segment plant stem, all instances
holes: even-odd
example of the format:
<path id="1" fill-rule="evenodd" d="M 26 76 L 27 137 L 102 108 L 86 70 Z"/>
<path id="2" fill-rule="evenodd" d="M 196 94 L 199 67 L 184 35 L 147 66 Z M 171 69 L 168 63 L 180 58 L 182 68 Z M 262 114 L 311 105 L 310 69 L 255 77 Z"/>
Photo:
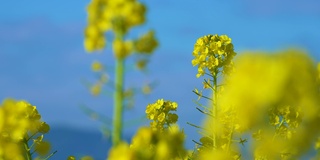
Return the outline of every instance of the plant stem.
<path id="1" fill-rule="evenodd" d="M 213 98 L 213 102 L 214 118 L 214 122 L 215 120 L 214 125 L 213 140 L 213 148 L 216 149 L 217 147 L 217 134 L 216 136 L 217 129 L 217 125 L 216 125 L 218 116 L 217 113 L 218 115 L 217 104 L 217 99 L 218 99 L 217 95 L 218 91 L 217 88 L 218 90 L 217 83 L 217 71 L 216 73 L 213 77 L 213 92 L 214 90 Z"/>
<path id="2" fill-rule="evenodd" d="M 116 66 L 115 73 L 116 71 L 115 80 L 115 84 L 114 103 L 113 124 L 112 139 L 113 146 L 114 146 L 118 145 L 121 140 L 123 124 L 123 91 L 124 71 L 124 59 L 122 58 L 116 58 Z"/>
<path id="3" fill-rule="evenodd" d="M 28 140 L 25 138 L 24 137 L 23 142 L 24 147 L 26 154 L 26 159 L 28 160 L 32 160 L 32 155 L 31 157 L 30 149 L 28 144 Z"/>

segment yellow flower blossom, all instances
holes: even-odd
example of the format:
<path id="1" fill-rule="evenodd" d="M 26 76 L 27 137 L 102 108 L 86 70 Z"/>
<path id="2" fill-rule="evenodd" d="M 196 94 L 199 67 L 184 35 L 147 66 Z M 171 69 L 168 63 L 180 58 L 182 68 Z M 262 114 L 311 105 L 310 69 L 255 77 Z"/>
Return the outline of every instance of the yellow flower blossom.
<path id="1" fill-rule="evenodd" d="M 158 45 L 157 39 L 156 41 L 154 34 L 154 31 L 149 31 L 134 42 L 135 50 L 136 52 L 140 53 L 144 53 L 149 54 L 153 52 L 154 50 Z"/>
<path id="2" fill-rule="evenodd" d="M 25 101 L 18 101 L 11 99 L 5 99 L 0 106 L 0 159 L 7 159 L 24 160 L 27 153 L 35 152 L 40 155 L 46 154 L 49 143 L 43 141 L 43 134 L 48 132 L 50 127 L 45 122 L 41 121 L 41 117 L 37 110 L 35 106 L 32 105 Z M 26 139 L 26 137 L 32 138 L 35 145 L 35 151 L 28 150 L 23 147 L 24 144 L 29 143 Z M 33 135 L 33 137 L 29 136 Z"/>
<path id="3" fill-rule="evenodd" d="M 96 83 L 98 84 L 93 84 L 95 85 L 91 86 L 90 90 L 92 95 L 96 96 L 100 94 L 101 93 L 102 85 L 100 83 Z"/>
<path id="4" fill-rule="evenodd" d="M 106 41 L 104 37 L 104 32 L 111 30 L 125 34 L 130 28 L 144 23 L 145 19 L 145 10 L 146 12 L 145 6 L 141 3 L 135 0 L 92 0 L 90 4 L 87 6 L 88 18 L 88 25 L 85 30 L 85 43 L 84 41 L 85 48 L 89 53 L 94 51 L 104 49 Z"/>
<path id="5" fill-rule="evenodd" d="M 76 160 L 75 156 L 68 156 L 67 160 Z"/>
<path id="6" fill-rule="evenodd" d="M 142 93 L 145 94 L 150 94 L 152 90 L 151 86 L 147 84 L 143 86 L 142 89 Z"/>
<path id="7" fill-rule="evenodd" d="M 98 61 L 94 61 L 91 66 L 91 68 L 94 72 L 98 72 L 103 70 L 103 65 Z"/>
<path id="8" fill-rule="evenodd" d="M 35 144 L 35 149 L 39 155 L 44 155 L 48 154 L 51 148 L 50 143 L 45 141 L 42 141 Z"/>
<path id="9" fill-rule="evenodd" d="M 319 93 L 319 85 L 316 80 L 317 72 L 312 61 L 305 53 L 295 50 L 288 50 L 277 54 L 263 53 L 248 53 L 240 55 L 234 63 L 236 71 L 227 79 L 225 89 L 219 101 L 222 112 L 233 110 L 234 112 L 233 116 L 239 125 L 239 131 L 246 132 L 254 132 L 253 150 L 255 151 L 255 158 L 279 159 L 284 156 L 288 159 L 294 159 L 304 153 L 304 148 L 308 148 L 315 140 L 320 130 L 318 126 L 320 110 Z"/>
<path id="10" fill-rule="evenodd" d="M 178 117 L 176 114 L 170 113 L 169 112 L 178 110 L 177 109 L 178 105 L 176 102 L 166 101 L 162 99 L 160 99 L 155 102 L 156 103 L 150 104 L 148 105 L 145 112 L 146 112 L 148 120 L 149 119 L 153 121 L 150 124 L 151 127 L 156 130 L 160 130 L 160 131 L 166 128 L 170 125 L 176 123 L 178 119 Z"/>
<path id="11" fill-rule="evenodd" d="M 133 42 L 131 41 L 127 41 L 125 42 L 121 40 L 114 40 L 113 45 L 113 51 L 116 58 L 124 58 L 128 56 L 131 52 L 133 47 Z"/>
<path id="12" fill-rule="evenodd" d="M 50 129 L 50 126 L 45 122 L 41 122 L 39 127 L 38 130 L 40 133 L 48 133 Z"/>
<path id="13" fill-rule="evenodd" d="M 92 52 L 96 50 L 101 50 L 105 47 L 106 41 L 103 32 L 96 26 L 92 24 L 85 29 L 85 36 L 84 45 L 87 52 Z"/>
<path id="14" fill-rule="evenodd" d="M 111 148 L 111 151 L 110 149 L 108 157 L 107 159 L 110 160 L 139 160 L 134 158 L 134 154 L 132 150 L 130 148 L 128 144 L 124 142 L 123 142 L 119 144 L 115 147 Z"/>
<path id="15" fill-rule="evenodd" d="M 236 54 L 233 49 L 233 43 L 232 45 L 231 40 L 228 36 L 224 35 L 219 36 L 217 35 L 208 35 L 200 38 L 196 41 L 192 55 L 195 57 L 192 61 L 192 65 L 194 66 L 198 66 L 198 72 L 196 76 L 198 78 L 206 73 L 206 70 L 208 70 L 210 75 L 214 75 L 218 73 L 219 72 L 225 73 L 225 74 L 229 73 L 232 67 L 232 60 L 233 58 Z M 222 70 L 218 69 L 222 68 Z"/>

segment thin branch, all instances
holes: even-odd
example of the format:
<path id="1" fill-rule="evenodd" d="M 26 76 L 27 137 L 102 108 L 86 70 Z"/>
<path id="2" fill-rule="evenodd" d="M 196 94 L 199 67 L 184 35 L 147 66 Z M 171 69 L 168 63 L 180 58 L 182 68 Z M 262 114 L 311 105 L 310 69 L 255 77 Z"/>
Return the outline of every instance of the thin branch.
<path id="1" fill-rule="evenodd" d="M 211 117 L 214 118 L 214 116 L 208 112 L 206 112 L 197 107 L 195 108 L 202 113 Z"/>
<path id="2" fill-rule="evenodd" d="M 214 89 L 210 83 L 205 79 L 204 78 L 204 82 L 213 90 Z"/>
<path id="3" fill-rule="evenodd" d="M 111 125 L 112 121 L 112 119 L 97 112 L 91 109 L 85 105 L 81 105 L 79 106 L 90 118 L 93 115 L 97 116 L 93 118 L 95 118 L 104 123 L 108 125 Z"/>
<path id="4" fill-rule="evenodd" d="M 204 96 L 194 91 L 191 91 L 194 93 L 199 96 L 203 98 L 205 98 L 209 100 L 213 101 L 211 98 Z"/>
<path id="5" fill-rule="evenodd" d="M 208 73 L 204 73 L 207 75 L 213 78 L 214 76 Z"/>
<path id="6" fill-rule="evenodd" d="M 57 154 L 57 151 L 55 151 L 52 153 L 46 158 L 43 160 L 46 160 L 53 156 L 56 152 Z"/>
<path id="7" fill-rule="evenodd" d="M 193 100 L 193 102 L 197 104 L 199 106 L 206 110 L 207 110 L 212 113 L 208 108 L 209 107 L 207 107 L 203 105 L 197 101 Z"/>
<path id="8" fill-rule="evenodd" d="M 199 145 L 203 146 L 204 145 L 194 140 L 192 140 L 193 142 Z"/>
<path id="9" fill-rule="evenodd" d="M 187 122 L 187 124 L 194 127 L 199 129 L 206 130 L 206 129 L 191 123 Z"/>

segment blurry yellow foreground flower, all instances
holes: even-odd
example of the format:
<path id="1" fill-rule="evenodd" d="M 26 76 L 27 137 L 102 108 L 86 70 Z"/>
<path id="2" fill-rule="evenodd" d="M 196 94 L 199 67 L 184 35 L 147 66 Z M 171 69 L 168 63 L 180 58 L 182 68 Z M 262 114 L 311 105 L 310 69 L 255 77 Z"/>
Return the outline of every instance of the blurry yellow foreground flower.
<path id="1" fill-rule="evenodd" d="M 32 105 L 25 101 L 16 101 L 12 99 L 6 99 L 0 106 L 0 160 L 22 160 L 26 159 L 26 155 L 30 154 L 32 152 L 36 153 L 41 156 L 46 155 L 50 150 L 50 143 L 43 141 L 43 134 L 47 133 L 50 129 L 49 125 L 41 121 L 41 117 L 37 110 L 35 106 Z M 35 149 L 33 152 L 28 146 L 28 141 L 32 139 L 35 145 Z"/>
<path id="2" fill-rule="evenodd" d="M 161 131 L 156 131 L 149 127 L 142 127 L 137 131 L 136 135 L 132 138 L 132 142 L 130 146 L 127 143 L 123 142 L 116 146 L 112 148 L 109 152 L 108 160 L 165 160 L 184 159 L 186 156 L 186 151 L 184 147 L 184 141 L 185 135 L 179 129 L 178 125 L 173 125 L 167 130 L 160 132 Z"/>
<path id="3" fill-rule="evenodd" d="M 288 50 L 277 54 L 261 53 L 247 53 L 241 54 L 235 62 L 235 73 L 225 80 L 226 87 L 218 103 L 221 107 L 221 113 L 235 113 L 233 116 L 240 132 L 248 131 L 253 132 L 254 141 L 252 147 L 255 152 L 254 156 L 258 159 L 264 158 L 268 159 L 293 158 L 297 158 L 302 154 L 316 141 L 316 137 L 320 132 L 319 121 L 320 123 L 319 100 L 320 100 L 319 91 L 318 72 L 315 64 L 305 53 L 295 50 Z"/>

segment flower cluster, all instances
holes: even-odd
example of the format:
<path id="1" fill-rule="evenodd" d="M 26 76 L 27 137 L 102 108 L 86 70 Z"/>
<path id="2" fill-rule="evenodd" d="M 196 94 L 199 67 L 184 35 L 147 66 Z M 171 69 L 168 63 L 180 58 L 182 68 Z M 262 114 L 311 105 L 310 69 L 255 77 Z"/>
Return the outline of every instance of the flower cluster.
<path id="1" fill-rule="evenodd" d="M 218 68 L 222 68 L 222 72 L 227 74 L 233 67 L 232 63 L 233 64 L 232 60 L 236 53 L 234 52 L 233 45 L 231 42 L 231 38 L 225 35 L 208 35 L 200 38 L 196 41 L 192 55 L 194 56 L 194 60 L 193 58 L 192 63 L 193 67 L 198 65 L 198 72 L 197 77 L 203 76 L 206 72 L 207 68 L 211 75 L 215 75 L 220 72 Z"/>
<path id="2" fill-rule="evenodd" d="M 166 101 L 162 99 L 160 99 L 155 102 L 156 103 L 150 104 L 148 105 L 146 110 L 147 118 L 153 121 L 150 124 L 151 128 L 152 128 L 156 130 L 162 130 L 166 128 L 172 124 L 176 123 L 178 119 L 178 115 L 174 113 L 168 113 L 177 109 L 178 105 L 176 102 Z"/>
<path id="3" fill-rule="evenodd" d="M 139 53 L 151 54 L 158 45 L 157 39 L 156 41 L 154 34 L 154 31 L 150 31 L 148 32 L 147 33 L 143 35 L 134 42 L 135 44 L 135 51 Z"/>
<path id="4" fill-rule="evenodd" d="M 20 160 L 24 160 L 26 155 L 30 155 L 32 147 L 28 147 L 29 143 L 29 140 L 33 140 L 34 152 L 38 153 L 41 156 L 47 155 L 50 150 L 50 143 L 43 140 L 43 134 L 47 133 L 50 129 L 49 125 L 42 121 L 41 122 L 41 117 L 37 110 L 35 106 L 32 105 L 25 101 L 16 101 L 12 99 L 7 99 L 0 105 L 0 159 L 5 159 L 12 160 L 10 159 Z"/>
<path id="5" fill-rule="evenodd" d="M 185 136 L 183 132 L 180 131 L 178 126 L 172 124 L 169 129 L 162 132 L 156 131 L 149 127 L 142 127 L 138 130 L 136 134 L 132 139 L 131 146 L 124 142 L 113 148 L 109 151 L 109 155 L 108 160 L 117 160 L 121 159 L 126 160 L 152 160 L 175 159 L 184 159 L 187 153 L 184 147 L 184 140 Z"/>
<path id="6" fill-rule="evenodd" d="M 85 47 L 88 52 L 92 52 L 96 50 L 100 50 L 104 48 L 106 41 L 104 35 L 105 31 L 111 30 L 125 34 L 129 28 L 142 24 L 145 20 L 145 13 L 146 9 L 143 4 L 135 0 L 92 0 L 90 4 L 89 4 L 87 8 L 88 14 L 88 25 L 85 31 Z"/>
<path id="7" fill-rule="evenodd" d="M 124 58 L 128 56 L 132 53 L 133 49 L 133 42 L 130 40 L 125 41 L 117 39 L 116 38 L 113 42 L 113 52 L 116 58 Z"/>
<path id="8" fill-rule="evenodd" d="M 251 132 L 253 137 L 252 144 L 252 149 L 256 159 L 280 159 L 280 157 L 287 159 L 295 159 L 300 157 L 311 144 L 315 142 L 320 130 L 318 123 L 320 119 L 319 84 L 317 81 L 317 71 L 312 61 L 305 53 L 295 50 L 289 50 L 277 54 L 263 53 L 250 53 L 242 54 L 235 62 L 236 71 L 228 79 L 228 83 L 219 101 L 222 110 L 234 110 L 234 117 L 239 126 L 239 130 L 243 132 Z"/>

